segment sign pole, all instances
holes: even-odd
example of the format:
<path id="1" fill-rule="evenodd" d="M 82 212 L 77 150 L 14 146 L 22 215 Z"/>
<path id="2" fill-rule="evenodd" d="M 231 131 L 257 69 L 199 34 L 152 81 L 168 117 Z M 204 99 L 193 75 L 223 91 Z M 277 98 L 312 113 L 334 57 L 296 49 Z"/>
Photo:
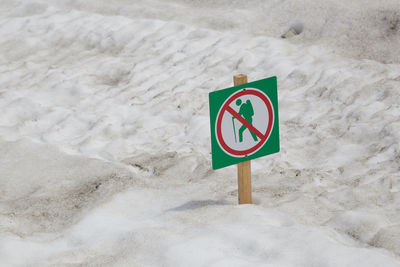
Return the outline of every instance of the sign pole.
<path id="1" fill-rule="evenodd" d="M 241 204 L 252 204 L 252 198 L 251 177 L 251 160 L 243 162 L 237 164 L 238 176 L 238 203 Z M 240 75 L 235 75 L 233 78 L 234 82 L 234 86 L 236 86 L 247 83 L 247 75 L 243 74 L 238 74 Z"/>

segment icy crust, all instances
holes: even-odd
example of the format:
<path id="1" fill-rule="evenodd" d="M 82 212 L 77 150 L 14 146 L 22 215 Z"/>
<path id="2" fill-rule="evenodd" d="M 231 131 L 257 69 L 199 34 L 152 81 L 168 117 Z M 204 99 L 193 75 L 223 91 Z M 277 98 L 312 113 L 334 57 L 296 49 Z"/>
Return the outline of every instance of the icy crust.
<path id="1" fill-rule="evenodd" d="M 296 45 L 269 37 L 242 36 L 226 31 L 215 31 L 175 22 L 104 15 L 56 8 L 34 2 L 2 1 L 13 10 L 2 7 L 0 21 L 0 106 L 1 168 L 0 183 L 0 264 L 7 266 L 88 265 L 146 266 L 249 266 L 301 266 L 399 266 L 399 187 L 399 102 L 400 65 L 386 65 L 372 61 L 347 59 L 335 56 L 316 46 Z M 274 75 L 278 76 L 281 149 L 280 154 L 252 161 L 255 206 L 236 207 L 236 176 L 234 167 L 217 172 L 211 171 L 208 108 L 208 92 L 231 86 L 233 73 L 248 73 L 250 81 Z"/>

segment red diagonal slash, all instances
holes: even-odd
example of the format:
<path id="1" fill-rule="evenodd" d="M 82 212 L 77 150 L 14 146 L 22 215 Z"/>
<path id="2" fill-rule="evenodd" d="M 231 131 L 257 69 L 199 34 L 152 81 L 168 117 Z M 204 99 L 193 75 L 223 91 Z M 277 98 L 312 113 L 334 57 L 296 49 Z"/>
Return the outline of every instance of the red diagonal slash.
<path id="1" fill-rule="evenodd" d="M 257 136 L 261 139 L 263 139 L 265 136 L 248 122 L 234 110 L 229 106 L 227 106 L 226 110 L 230 113 L 244 125 Z"/>

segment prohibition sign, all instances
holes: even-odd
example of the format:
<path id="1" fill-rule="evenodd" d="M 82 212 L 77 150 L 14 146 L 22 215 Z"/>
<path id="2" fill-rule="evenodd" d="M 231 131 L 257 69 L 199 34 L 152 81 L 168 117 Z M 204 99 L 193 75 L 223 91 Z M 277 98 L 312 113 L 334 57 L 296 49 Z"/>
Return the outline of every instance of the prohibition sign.
<path id="1" fill-rule="evenodd" d="M 266 142 L 269 138 L 274 124 L 274 113 L 271 101 L 265 93 L 257 89 L 251 88 L 233 93 L 224 103 L 218 113 L 217 117 L 215 130 L 218 144 L 226 153 L 234 157 L 245 157 L 256 153 Z M 253 142 L 250 146 L 243 149 L 235 148 L 227 139 L 227 135 L 222 132 L 224 132 L 223 119 L 225 115 L 233 116 L 232 122 L 235 118 L 258 138 L 257 142 Z M 242 97 L 242 99 L 247 97 L 257 101 L 258 104 L 255 105 L 255 117 L 261 112 L 265 113 L 265 118 L 263 117 L 261 123 L 259 120 L 257 126 L 255 123 L 251 124 L 234 109 L 232 103 Z M 233 125 L 235 137 L 236 142 L 236 133 L 235 126 Z"/>

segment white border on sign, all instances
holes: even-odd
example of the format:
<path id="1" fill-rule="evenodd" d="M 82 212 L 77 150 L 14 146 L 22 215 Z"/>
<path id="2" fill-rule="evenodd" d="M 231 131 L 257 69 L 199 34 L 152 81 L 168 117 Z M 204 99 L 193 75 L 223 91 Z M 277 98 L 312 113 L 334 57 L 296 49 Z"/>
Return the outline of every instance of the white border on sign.
<path id="1" fill-rule="evenodd" d="M 215 125 L 215 136 L 218 144 L 223 151 L 227 154 L 233 157 L 240 158 L 246 157 L 252 155 L 260 150 L 263 146 L 269 139 L 274 127 L 275 116 L 274 111 L 274 107 L 271 100 L 270 99 L 267 94 L 266 94 L 262 91 L 256 88 L 252 88 L 250 87 L 248 88 L 243 88 L 238 91 L 237 91 L 232 94 L 224 101 L 219 110 L 216 118 Z M 244 155 L 237 155 L 227 152 L 220 143 L 218 136 L 217 129 L 218 119 L 220 115 L 221 110 L 225 105 L 230 98 L 236 94 L 240 92 L 246 90 L 254 90 L 259 92 L 263 94 L 268 100 L 272 108 L 272 127 L 270 132 L 267 138 L 265 139 L 264 144 L 254 151 L 248 154 Z M 258 141 L 255 146 L 259 143 Z M 224 112 L 229 112 L 227 111 L 226 111 Z"/>

